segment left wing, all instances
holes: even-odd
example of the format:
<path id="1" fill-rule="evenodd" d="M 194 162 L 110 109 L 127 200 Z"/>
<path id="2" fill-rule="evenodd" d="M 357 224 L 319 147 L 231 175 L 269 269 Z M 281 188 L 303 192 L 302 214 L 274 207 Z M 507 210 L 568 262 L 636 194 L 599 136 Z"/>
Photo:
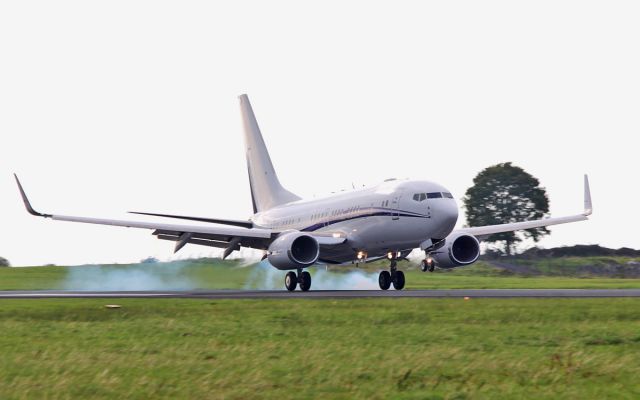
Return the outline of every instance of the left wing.
<path id="1" fill-rule="evenodd" d="M 592 204 L 588 176 L 584 175 L 584 209 L 583 213 L 576 215 L 563 217 L 549 218 L 538 220 L 520 222 L 479 227 L 462 228 L 454 231 L 465 233 L 475 236 L 481 239 L 490 235 L 498 233 L 529 229 L 554 225 L 581 221 L 588 220 L 588 216 L 592 214 L 593 209 Z"/>

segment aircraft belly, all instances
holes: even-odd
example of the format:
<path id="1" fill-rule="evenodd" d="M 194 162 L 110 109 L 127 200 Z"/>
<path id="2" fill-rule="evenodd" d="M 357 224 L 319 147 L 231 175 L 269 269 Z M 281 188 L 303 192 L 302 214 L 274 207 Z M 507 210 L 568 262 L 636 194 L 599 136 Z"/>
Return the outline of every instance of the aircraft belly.
<path id="1" fill-rule="evenodd" d="M 363 250 L 367 252 L 368 257 L 384 256 L 388 251 L 396 251 L 410 249 L 418 247 L 420 243 L 429 237 L 428 226 L 424 218 L 400 218 L 400 220 L 393 220 L 387 216 L 380 217 L 372 217 L 341 222 L 319 230 L 318 231 L 344 232 L 347 236 L 347 242 L 341 245 L 333 246 L 321 246 L 320 259 L 339 263 L 354 261 L 356 257 L 357 251 Z"/>
<path id="2" fill-rule="evenodd" d="M 319 261 L 322 263 L 333 263 L 337 264 L 342 263 L 353 261 L 357 258 L 355 256 L 356 252 L 347 244 L 341 244 L 343 245 L 331 246 L 320 246 L 320 254 Z"/>

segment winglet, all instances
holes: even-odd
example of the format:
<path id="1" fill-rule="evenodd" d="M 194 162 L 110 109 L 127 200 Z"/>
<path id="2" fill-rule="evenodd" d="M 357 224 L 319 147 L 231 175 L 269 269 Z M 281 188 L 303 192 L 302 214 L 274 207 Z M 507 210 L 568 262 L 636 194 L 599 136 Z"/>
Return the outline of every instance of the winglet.
<path id="1" fill-rule="evenodd" d="M 35 216 L 46 217 L 44 218 L 51 217 L 51 215 L 47 214 L 43 214 L 38 212 L 34 210 L 30 203 L 20 182 L 16 174 L 14 172 L 14 176 L 16 181 L 23 201 L 26 208 L 29 213 Z"/>
<path id="2" fill-rule="evenodd" d="M 585 174 L 584 177 L 584 215 L 587 216 L 591 215 L 593 211 L 591 196 L 588 175 Z"/>

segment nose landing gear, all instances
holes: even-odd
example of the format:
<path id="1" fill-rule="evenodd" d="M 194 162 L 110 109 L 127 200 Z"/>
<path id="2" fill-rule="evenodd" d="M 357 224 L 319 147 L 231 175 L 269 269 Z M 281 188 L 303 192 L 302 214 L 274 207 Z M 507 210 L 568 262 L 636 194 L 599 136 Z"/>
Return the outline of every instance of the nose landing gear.
<path id="1" fill-rule="evenodd" d="M 307 271 L 298 270 L 297 275 L 295 272 L 291 271 L 288 272 L 285 277 L 285 286 L 288 291 L 294 291 L 299 283 L 300 290 L 307 292 L 311 286 L 311 277 L 309 272 Z"/>

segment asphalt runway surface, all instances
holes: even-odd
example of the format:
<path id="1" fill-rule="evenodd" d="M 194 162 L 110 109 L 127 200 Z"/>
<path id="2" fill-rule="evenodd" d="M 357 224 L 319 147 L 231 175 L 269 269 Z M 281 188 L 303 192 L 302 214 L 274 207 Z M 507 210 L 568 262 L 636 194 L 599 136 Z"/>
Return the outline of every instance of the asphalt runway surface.
<path id="1" fill-rule="evenodd" d="M 456 289 L 454 290 L 408 290 L 398 291 L 390 290 L 386 291 L 378 290 L 343 290 L 339 291 L 325 290 L 302 292 L 298 291 L 290 292 L 283 290 L 203 290 L 181 291 L 38 291 L 0 291 L 0 299 L 11 299 L 22 298 L 29 299 L 52 298 L 191 298 L 214 299 L 293 299 L 306 298 L 310 299 L 367 298 L 521 298 L 600 298 L 623 297 L 640 297 L 640 289 Z"/>

